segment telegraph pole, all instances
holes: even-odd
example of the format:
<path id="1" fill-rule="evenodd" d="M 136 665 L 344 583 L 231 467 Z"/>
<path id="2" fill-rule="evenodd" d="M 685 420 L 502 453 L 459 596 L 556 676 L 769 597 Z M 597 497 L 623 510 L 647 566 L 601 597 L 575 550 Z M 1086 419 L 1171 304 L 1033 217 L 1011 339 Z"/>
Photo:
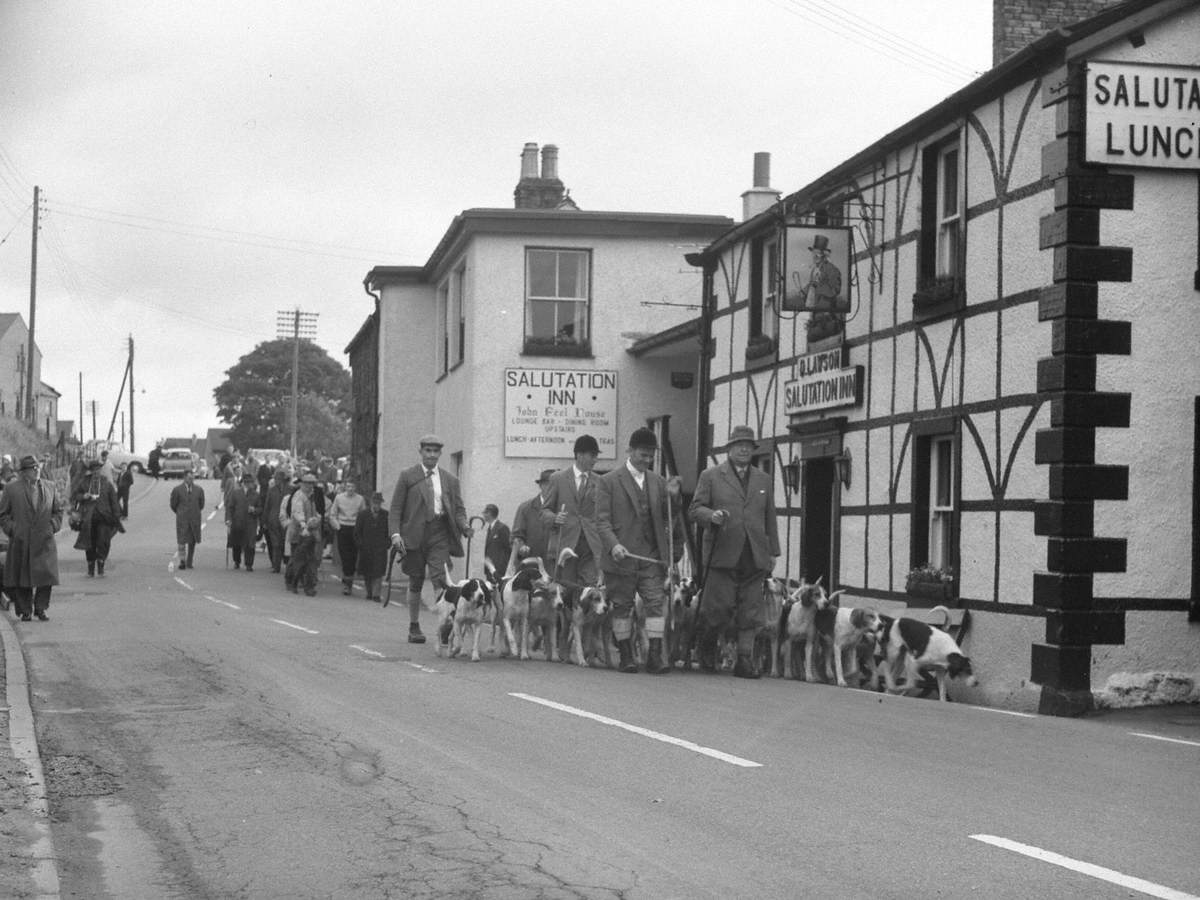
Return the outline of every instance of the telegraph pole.
<path id="1" fill-rule="evenodd" d="M 293 357 L 291 373 L 291 436 L 290 451 L 293 458 L 297 457 L 298 442 L 297 435 L 298 416 L 299 368 L 299 348 L 301 336 L 308 340 L 315 337 L 317 313 L 303 312 L 298 307 L 291 311 L 277 311 L 277 338 L 287 338 L 289 330 L 293 343 Z"/>
<path id="2" fill-rule="evenodd" d="M 37 255 L 40 203 L 40 188 L 35 185 L 33 203 L 30 302 L 28 337 L 27 368 L 24 414 L 32 425 L 36 428 L 36 403 L 31 401 L 35 394 L 33 382 L 34 371 L 37 267 Z"/>
<path id="3" fill-rule="evenodd" d="M 134 356 L 134 343 L 131 333 L 128 338 L 129 346 L 128 371 L 129 373 L 129 449 L 130 453 L 136 453 L 135 441 L 134 422 L 134 398 L 135 394 L 134 385 L 134 372 L 133 368 Z"/>

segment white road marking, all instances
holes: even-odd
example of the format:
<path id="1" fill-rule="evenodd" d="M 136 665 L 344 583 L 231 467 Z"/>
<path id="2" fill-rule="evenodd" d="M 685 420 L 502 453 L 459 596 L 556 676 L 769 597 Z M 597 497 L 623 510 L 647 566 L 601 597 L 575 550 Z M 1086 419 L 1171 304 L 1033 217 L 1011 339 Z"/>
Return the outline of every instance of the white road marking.
<path id="1" fill-rule="evenodd" d="M 407 662 L 406 664 L 423 672 L 433 674 L 437 674 L 438 670 L 417 663 Z"/>
<path id="2" fill-rule="evenodd" d="M 306 628 L 302 626 L 291 623 L 284 620 L 276 619 L 270 619 L 274 622 L 312 635 L 320 634 L 318 631 Z"/>
<path id="3" fill-rule="evenodd" d="M 1130 735 L 1156 740 L 1190 746 L 1200 747 L 1200 742 L 1190 740 L 1173 738 L 1149 733 L 1129 732 Z"/>
<path id="4" fill-rule="evenodd" d="M 968 708 L 1017 717 L 1032 718 L 1038 718 L 1037 714 L 1028 713 L 989 707 L 971 705 L 967 705 Z"/>
<path id="5" fill-rule="evenodd" d="M 378 651 L 371 650 L 360 645 L 350 645 L 352 649 L 355 649 L 367 655 L 383 658 L 384 654 Z"/>
<path id="6" fill-rule="evenodd" d="M 181 578 L 179 576 L 175 576 L 174 579 L 175 581 L 187 589 L 192 590 L 191 586 Z"/>
<path id="7" fill-rule="evenodd" d="M 982 834 L 969 835 L 972 839 L 1062 867 L 1132 890 L 1165 900 L 1200 900 L 1197 896 L 1099 866 L 1060 855 L 1053 852 L 1000 837 Z"/>
<path id="8" fill-rule="evenodd" d="M 212 602 L 227 606 L 228 607 L 235 610 L 240 610 L 240 607 L 230 602 L 219 599 L 210 595 L 205 594 L 204 597 Z"/>
<path id="9" fill-rule="evenodd" d="M 699 745 L 689 741 L 657 732 L 611 718 L 545 699 L 522 693 L 510 692 L 510 696 L 536 703 L 556 710 L 615 727 L 646 737 L 702 754 L 733 765 L 749 768 L 762 767 L 762 764 Z"/>

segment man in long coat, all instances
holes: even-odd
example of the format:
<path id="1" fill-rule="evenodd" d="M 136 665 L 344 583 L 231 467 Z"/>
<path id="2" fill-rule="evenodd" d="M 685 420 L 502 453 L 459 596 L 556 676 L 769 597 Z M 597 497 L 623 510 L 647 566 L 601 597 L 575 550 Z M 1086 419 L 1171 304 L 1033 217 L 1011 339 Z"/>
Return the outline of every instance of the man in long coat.
<path id="1" fill-rule="evenodd" d="M 576 440 L 573 448 L 575 463 L 551 476 L 542 514 L 543 522 L 549 524 L 555 536 L 550 542 L 557 558 L 567 547 L 575 553 L 575 557 L 567 560 L 561 569 L 560 575 L 563 581 L 571 586 L 566 589 L 571 600 L 578 595 L 584 585 L 596 585 L 598 578 L 597 561 L 603 554 L 602 543 L 596 527 L 596 501 L 595 476 L 592 471 L 599 454 L 599 446 L 593 436 L 585 434 Z M 553 573 L 557 559 L 546 560 L 546 568 Z"/>
<path id="2" fill-rule="evenodd" d="M 176 517 L 176 531 L 179 559 L 178 569 L 193 568 L 193 562 L 195 545 L 201 542 L 202 523 L 201 516 L 205 501 L 203 489 L 194 483 L 193 471 L 189 470 L 184 473 L 182 482 L 174 488 L 170 495 L 170 507 Z"/>
<path id="3" fill-rule="evenodd" d="M 32 613 L 41 621 L 46 621 L 52 586 L 58 584 L 58 564 L 55 535 L 61 526 L 63 512 L 53 485 L 40 479 L 37 461 L 33 456 L 23 456 L 19 463 L 19 477 L 5 485 L 0 496 L 0 529 L 9 537 L 10 543 L 5 563 L 4 584 L 22 621 L 30 621 Z"/>
<path id="4" fill-rule="evenodd" d="M 253 571 L 261 503 L 254 475 L 246 471 L 241 477 L 240 483 L 232 489 L 226 499 L 225 516 L 227 531 L 227 547 L 231 550 L 235 569 L 239 569 L 244 555 L 246 572 Z"/>
<path id="5" fill-rule="evenodd" d="M 511 532 L 512 545 L 510 563 L 515 567 L 516 563 L 528 557 L 537 557 L 545 560 L 549 551 L 548 545 L 551 532 L 548 522 L 543 520 L 542 514 L 546 507 L 545 501 L 555 469 L 548 468 L 541 471 L 536 482 L 539 489 L 536 495 L 520 504 L 514 517 Z"/>
<path id="6" fill-rule="evenodd" d="M 703 592 L 699 653 L 702 669 L 714 671 L 718 636 L 733 622 L 739 635 L 734 675 L 754 679 L 760 676 L 754 657 L 754 639 L 766 623 L 763 590 L 765 577 L 771 574 L 780 551 L 772 478 L 750 463 L 756 444 L 754 431 L 747 425 L 734 426 L 727 441 L 727 461 L 702 472 L 688 513 L 701 528 L 705 526 L 704 555 L 707 577 Z"/>
<path id="7" fill-rule="evenodd" d="M 619 669 L 623 672 L 637 672 L 632 652 L 632 631 L 635 593 L 642 597 L 648 648 L 645 671 L 652 674 L 663 674 L 670 670 L 663 649 L 668 571 L 682 556 L 684 544 L 679 515 L 668 515 L 668 493 L 673 504 L 679 502 L 680 486 L 677 476 L 668 480 L 651 470 L 657 448 L 657 438 L 649 428 L 639 428 L 631 435 L 626 462 L 596 480 L 596 525 L 603 546 L 602 565 L 612 607 L 612 628 L 620 656 Z"/>
<path id="8" fill-rule="evenodd" d="M 408 594 L 410 618 L 409 643 L 425 643 L 425 637 L 420 629 L 421 591 L 427 574 L 438 594 L 445 588 L 445 569 L 451 557 L 464 557 L 462 538 L 474 533 L 468 521 L 458 479 L 437 464 L 444 444 L 438 436 L 428 433 L 419 439 L 420 463 L 402 471 L 396 483 L 389 512 L 389 529 L 393 544 L 403 556 L 402 570 L 409 578 Z"/>
<path id="9" fill-rule="evenodd" d="M 272 573 L 280 573 L 286 548 L 285 527 L 280 520 L 280 514 L 283 502 L 289 497 L 288 473 L 281 467 L 274 470 L 271 484 L 265 493 L 264 508 L 262 521 Z"/>

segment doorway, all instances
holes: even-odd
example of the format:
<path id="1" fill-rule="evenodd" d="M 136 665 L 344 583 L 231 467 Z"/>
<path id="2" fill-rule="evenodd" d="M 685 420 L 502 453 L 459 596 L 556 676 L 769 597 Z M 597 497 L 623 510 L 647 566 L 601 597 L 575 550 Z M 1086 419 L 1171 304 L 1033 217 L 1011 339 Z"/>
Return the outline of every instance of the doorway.
<path id="1" fill-rule="evenodd" d="M 820 457 L 808 460 L 804 463 L 801 556 L 800 566 L 802 574 L 807 581 L 813 582 L 823 575 L 822 583 L 829 591 L 836 587 L 834 550 L 834 494 L 836 478 L 836 467 L 832 457 Z"/>

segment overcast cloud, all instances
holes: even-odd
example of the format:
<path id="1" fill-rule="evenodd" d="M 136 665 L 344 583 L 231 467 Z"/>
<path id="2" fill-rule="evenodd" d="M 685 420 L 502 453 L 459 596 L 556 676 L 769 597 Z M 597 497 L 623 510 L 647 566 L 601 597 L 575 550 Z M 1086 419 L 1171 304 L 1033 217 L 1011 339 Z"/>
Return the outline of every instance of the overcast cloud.
<path id="1" fill-rule="evenodd" d="M 136 437 L 142 453 L 159 437 L 198 434 L 218 424 L 211 392 L 239 357 L 276 334 L 276 312 L 296 307 L 318 313 L 317 342 L 346 365 L 343 349 L 373 308 L 360 283 L 371 266 L 423 264 L 454 215 L 470 207 L 511 207 L 524 142 L 559 145 L 559 174 L 582 209 L 740 215 L 740 193 L 750 186 L 754 151 L 772 152 L 772 186 L 790 193 L 960 87 L 991 65 L 991 0 L 759 0 L 755 2 L 368 2 L 215 2 L 0 0 L 0 238 L 0 310 L 29 316 L 30 210 L 34 184 L 44 191 L 35 340 L 44 353 L 43 379 L 62 393 L 60 417 L 78 418 L 80 372 L 84 401 L 98 400 L 101 437 L 114 411 L 130 333 L 135 341 Z"/>

